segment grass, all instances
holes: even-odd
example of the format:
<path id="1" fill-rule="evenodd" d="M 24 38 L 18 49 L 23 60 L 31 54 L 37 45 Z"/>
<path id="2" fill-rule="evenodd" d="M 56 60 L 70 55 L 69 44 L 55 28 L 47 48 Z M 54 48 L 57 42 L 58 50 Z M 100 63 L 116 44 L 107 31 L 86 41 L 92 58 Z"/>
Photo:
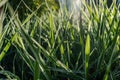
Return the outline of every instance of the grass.
<path id="1" fill-rule="evenodd" d="M 113 3 L 110 8 L 107 7 L 106 2 L 101 1 L 99 6 L 96 6 L 93 1 L 90 5 L 83 4 L 85 11 L 81 8 L 82 23 L 77 23 L 71 20 L 71 14 L 65 10 L 60 9 L 59 11 L 54 11 L 49 8 L 50 11 L 43 14 L 40 18 L 37 14 L 38 9 L 43 5 L 40 5 L 35 11 L 31 11 L 28 7 L 29 6 L 25 5 L 31 13 L 25 18 L 21 21 L 16 13 L 17 9 L 14 11 L 9 3 L 7 3 L 9 14 L 6 13 L 5 22 L 3 26 L 3 30 L 1 35 L 0 38 L 0 54 L 0 65 L 1 63 L 0 70 L 0 78 L 10 79 L 35 80 L 39 79 L 44 80 L 95 80 L 99 79 L 104 80 L 119 80 L 120 76 L 120 41 L 119 43 L 120 37 L 120 27 L 119 8 Z M 50 6 L 46 3 L 47 7 L 49 7 Z"/>

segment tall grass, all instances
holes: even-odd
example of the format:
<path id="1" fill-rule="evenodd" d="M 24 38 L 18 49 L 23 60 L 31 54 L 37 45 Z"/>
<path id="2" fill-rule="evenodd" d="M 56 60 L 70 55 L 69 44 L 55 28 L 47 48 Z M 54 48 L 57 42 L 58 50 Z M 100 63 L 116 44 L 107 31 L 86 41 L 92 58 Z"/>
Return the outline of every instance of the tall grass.
<path id="1" fill-rule="evenodd" d="M 5 76 L 1 76 L 2 78 L 15 79 L 31 79 L 35 80 L 39 79 L 46 80 L 64 80 L 62 79 L 69 80 L 95 80 L 99 79 L 104 80 L 119 80 L 120 76 L 120 41 L 119 43 L 120 37 L 120 20 L 119 15 L 120 13 L 118 9 L 115 4 L 114 2 L 109 9 L 108 6 L 107 8 L 106 2 L 101 1 L 99 5 L 95 5 L 94 0 L 93 2 L 92 0 L 90 5 L 84 3 L 84 9 L 80 9 L 82 14 L 81 13 L 82 19 L 82 23 L 77 23 L 71 20 L 71 14 L 65 10 L 60 9 L 59 11 L 54 11 L 49 8 L 50 11 L 45 13 L 41 17 L 37 16 L 37 12 L 41 5 L 34 11 L 30 10 L 26 4 L 26 6 L 31 13 L 22 21 L 21 22 L 16 12 L 12 8 L 10 4 L 8 2 L 8 9 L 10 14 L 8 19 L 7 17 L 6 19 L 7 23 L 3 26 L 2 37 L 0 37 L 0 43 L 3 42 L 3 45 L 1 45 L 0 50 L 1 51 L 0 58 L 1 69 L 0 74 L 6 75 Z M 14 54 L 13 67 L 14 68 L 10 71 L 5 70 L 3 66 L 1 65 L 5 64 L 5 60 L 7 56 L 11 59 L 9 56 L 11 55 Z M 46 3 L 47 7 L 49 7 L 50 6 Z M 18 75 L 17 71 L 21 72 Z M 19 62 L 19 64 L 18 64 L 14 62 Z M 25 70 L 27 65 L 27 71 Z M 29 76 L 30 74 L 30 78 L 26 77 Z M 18 70 L 16 69 L 20 69 L 20 71 Z"/>

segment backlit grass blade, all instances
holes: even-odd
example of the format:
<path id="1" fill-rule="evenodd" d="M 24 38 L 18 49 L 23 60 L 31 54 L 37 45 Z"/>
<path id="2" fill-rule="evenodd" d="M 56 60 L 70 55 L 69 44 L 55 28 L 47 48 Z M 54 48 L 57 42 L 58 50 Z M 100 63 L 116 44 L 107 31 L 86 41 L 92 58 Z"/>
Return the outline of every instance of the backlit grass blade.
<path id="1" fill-rule="evenodd" d="M 52 45 L 53 45 L 55 41 L 54 38 L 54 33 L 55 29 L 54 24 L 54 19 L 52 13 L 51 13 L 49 17 L 50 27 L 50 38 L 51 42 L 50 40 L 51 44 Z"/>
<path id="2" fill-rule="evenodd" d="M 86 39 L 85 52 L 85 76 L 86 80 L 88 80 L 88 74 L 89 62 L 90 50 L 90 35 L 88 33 Z"/>
<path id="3" fill-rule="evenodd" d="M 10 40 L 6 45 L 2 51 L 0 55 L 0 61 L 1 61 L 9 49 L 12 44 L 16 38 L 17 37 L 17 33 L 15 34 L 14 34 L 12 38 Z"/>

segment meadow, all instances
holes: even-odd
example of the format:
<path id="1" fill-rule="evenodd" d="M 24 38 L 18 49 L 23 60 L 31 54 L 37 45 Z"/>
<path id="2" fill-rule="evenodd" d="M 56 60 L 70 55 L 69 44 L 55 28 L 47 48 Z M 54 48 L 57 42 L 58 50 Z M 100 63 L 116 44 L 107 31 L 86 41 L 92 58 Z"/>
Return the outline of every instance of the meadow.
<path id="1" fill-rule="evenodd" d="M 67 9 L 62 9 L 54 10 L 50 8 L 48 3 L 46 2 L 38 6 L 34 11 L 28 6 L 22 1 L 16 8 L 12 6 L 9 2 L 6 3 L 6 7 L 4 7 L 4 21 L 2 22 L 0 21 L 0 58 L 0 80 L 6 79 L 10 80 L 14 79 L 19 80 L 119 80 L 120 78 L 120 9 L 120 5 L 116 6 L 116 2 L 113 2 L 109 8 L 106 1 L 101 0 L 97 6 L 94 2 L 95 1 L 91 1 L 89 5 L 83 2 L 83 7 L 85 8 L 80 8 L 81 14 L 81 20 L 75 21 L 71 19 L 73 15 L 68 12 Z M 18 17 L 21 15 L 16 12 L 20 6 L 20 4 L 24 4 L 29 13 L 23 13 L 26 15 L 21 19 Z M 38 11 L 43 4 L 45 4 L 48 10 L 48 11 L 39 15 Z"/>

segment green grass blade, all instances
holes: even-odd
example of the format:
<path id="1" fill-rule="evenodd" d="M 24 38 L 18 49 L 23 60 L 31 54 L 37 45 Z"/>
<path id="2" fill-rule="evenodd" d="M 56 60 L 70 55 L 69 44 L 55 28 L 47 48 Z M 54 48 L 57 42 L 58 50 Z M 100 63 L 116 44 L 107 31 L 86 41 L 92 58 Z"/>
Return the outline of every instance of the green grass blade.
<path id="1" fill-rule="evenodd" d="M 1 74 L 5 75 L 5 76 L 9 78 L 7 79 L 11 79 L 20 80 L 20 78 L 14 74 L 8 71 L 1 70 L 0 73 Z"/>
<path id="2" fill-rule="evenodd" d="M 17 37 L 17 33 L 15 34 L 14 34 L 12 38 L 10 40 L 6 45 L 2 52 L 1 51 L 0 57 L 0 61 L 1 61 L 9 49 L 12 44 L 16 38 Z"/>
<path id="3" fill-rule="evenodd" d="M 90 35 L 88 33 L 86 39 L 85 52 L 85 76 L 86 80 L 88 79 L 88 74 L 89 62 L 90 50 Z"/>

